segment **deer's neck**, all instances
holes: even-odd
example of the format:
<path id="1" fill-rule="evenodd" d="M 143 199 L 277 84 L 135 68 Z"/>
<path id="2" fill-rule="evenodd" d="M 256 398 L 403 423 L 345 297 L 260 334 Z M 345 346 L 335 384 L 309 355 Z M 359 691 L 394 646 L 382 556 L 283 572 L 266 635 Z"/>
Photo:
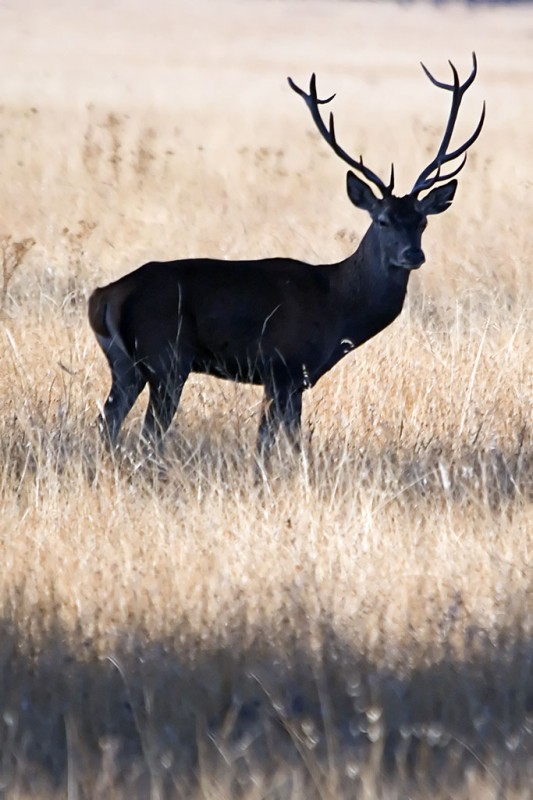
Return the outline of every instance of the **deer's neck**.
<path id="1" fill-rule="evenodd" d="M 348 331 L 346 337 L 353 338 L 356 345 L 377 333 L 392 322 L 401 312 L 405 298 L 410 271 L 388 264 L 382 256 L 377 233 L 372 225 L 365 235 L 355 253 L 340 265 L 340 283 L 346 317 L 347 327 L 351 329 L 352 337 Z"/>

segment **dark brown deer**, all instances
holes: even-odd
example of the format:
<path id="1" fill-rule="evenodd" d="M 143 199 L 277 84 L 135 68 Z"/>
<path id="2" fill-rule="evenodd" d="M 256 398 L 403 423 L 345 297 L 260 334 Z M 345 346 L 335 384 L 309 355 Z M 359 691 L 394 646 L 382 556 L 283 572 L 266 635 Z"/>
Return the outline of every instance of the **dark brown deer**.
<path id="1" fill-rule="evenodd" d="M 281 424 L 292 440 L 299 435 L 303 390 L 312 386 L 349 351 L 363 344 L 390 324 L 402 311 L 410 274 L 426 261 L 420 242 L 429 215 L 441 213 L 450 206 L 458 184 L 454 178 L 466 163 L 466 152 L 479 135 L 484 122 L 485 104 L 475 131 L 465 143 L 454 149 L 449 149 L 462 98 L 477 75 L 476 55 L 469 78 L 462 84 L 452 63 L 453 83 L 438 82 L 422 64 L 425 73 L 434 85 L 451 93 L 451 110 L 438 152 L 416 180 L 409 194 L 402 197 L 393 196 L 394 169 L 387 185 L 359 159 L 351 157 L 337 144 L 332 113 L 326 126 L 319 109 L 334 98 L 318 99 L 314 73 L 307 94 L 289 78 L 290 87 L 305 100 L 319 132 L 336 154 L 366 180 L 347 172 L 347 193 L 353 205 L 370 213 L 371 224 L 356 251 L 338 264 L 312 265 L 286 257 L 247 261 L 188 259 L 164 263 L 152 262 L 93 293 L 89 301 L 89 320 L 111 369 L 112 386 L 104 408 L 102 427 L 111 444 L 116 442 L 123 421 L 146 384 L 151 390 L 142 435 L 156 445 L 170 424 L 178 406 L 183 386 L 191 371 L 264 387 L 264 399 L 258 435 L 258 452 L 268 451 Z M 463 156 L 459 164 L 445 174 L 442 168 Z"/>

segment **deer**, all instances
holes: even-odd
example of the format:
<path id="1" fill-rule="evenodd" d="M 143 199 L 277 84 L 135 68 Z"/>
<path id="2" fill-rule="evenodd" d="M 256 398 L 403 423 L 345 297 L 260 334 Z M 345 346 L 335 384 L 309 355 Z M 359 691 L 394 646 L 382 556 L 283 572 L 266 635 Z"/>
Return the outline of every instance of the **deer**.
<path id="1" fill-rule="evenodd" d="M 308 93 L 288 78 L 289 87 L 305 101 L 318 132 L 336 155 L 350 167 L 346 177 L 347 196 L 354 206 L 370 214 L 370 225 L 354 253 L 336 263 L 314 265 L 288 257 L 239 260 L 192 258 L 163 262 L 152 261 L 92 293 L 88 303 L 89 321 L 109 365 L 112 385 L 98 421 L 103 435 L 110 446 L 116 446 L 122 424 L 145 386 L 149 385 L 149 398 L 141 438 L 157 449 L 175 414 L 186 381 L 191 372 L 264 387 L 256 448 L 258 455 L 268 455 L 281 429 L 290 442 L 300 442 L 303 392 L 313 386 L 347 354 L 387 328 L 402 311 L 410 275 L 426 261 L 420 242 L 429 216 L 443 213 L 452 203 L 458 184 L 456 177 L 467 161 L 467 152 L 481 132 L 485 117 L 485 102 L 476 129 L 462 145 L 449 149 L 463 96 L 477 76 L 477 59 L 473 52 L 471 73 L 462 84 L 451 60 L 452 83 L 437 80 L 422 63 L 421 67 L 432 84 L 452 95 L 448 119 L 436 155 L 420 173 L 407 196 L 394 196 L 394 164 L 387 184 L 359 158 L 351 157 L 337 142 L 333 112 L 325 123 L 320 109 L 336 97 L 318 98 L 315 73 L 311 75 Z"/>

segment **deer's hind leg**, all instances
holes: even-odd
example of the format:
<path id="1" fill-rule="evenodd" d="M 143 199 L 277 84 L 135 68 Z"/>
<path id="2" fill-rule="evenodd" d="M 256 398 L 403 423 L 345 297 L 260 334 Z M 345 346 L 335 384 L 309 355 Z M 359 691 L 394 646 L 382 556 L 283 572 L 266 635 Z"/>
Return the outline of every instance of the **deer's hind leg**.
<path id="1" fill-rule="evenodd" d="M 112 378 L 112 385 L 99 420 L 99 424 L 103 437 L 112 445 L 116 444 L 121 427 L 125 418 L 146 384 L 146 378 L 139 368 L 114 337 L 105 337 L 97 335 L 98 340 L 107 359 L 111 370 Z"/>
<path id="2" fill-rule="evenodd" d="M 179 404 L 183 387 L 191 370 L 192 358 L 170 351 L 167 357 L 160 357 L 156 365 L 147 367 L 150 395 L 142 432 L 143 437 L 153 445 L 158 446 L 171 423 Z"/>

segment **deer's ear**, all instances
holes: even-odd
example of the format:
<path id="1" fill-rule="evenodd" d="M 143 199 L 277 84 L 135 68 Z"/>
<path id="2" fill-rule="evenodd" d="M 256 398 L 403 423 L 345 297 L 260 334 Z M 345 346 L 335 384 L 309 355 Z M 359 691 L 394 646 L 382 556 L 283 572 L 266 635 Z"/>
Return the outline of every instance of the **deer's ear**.
<path id="1" fill-rule="evenodd" d="M 452 180 L 447 183 L 439 187 L 435 188 L 427 195 L 419 201 L 419 206 L 421 210 L 426 216 L 432 214 L 438 214 L 446 210 L 451 204 L 458 184 L 457 180 Z"/>
<path id="2" fill-rule="evenodd" d="M 357 207 L 369 212 L 371 216 L 374 216 L 378 209 L 381 201 L 374 195 L 369 185 L 356 176 L 353 172 L 348 171 L 347 176 L 347 193 L 352 203 Z"/>

